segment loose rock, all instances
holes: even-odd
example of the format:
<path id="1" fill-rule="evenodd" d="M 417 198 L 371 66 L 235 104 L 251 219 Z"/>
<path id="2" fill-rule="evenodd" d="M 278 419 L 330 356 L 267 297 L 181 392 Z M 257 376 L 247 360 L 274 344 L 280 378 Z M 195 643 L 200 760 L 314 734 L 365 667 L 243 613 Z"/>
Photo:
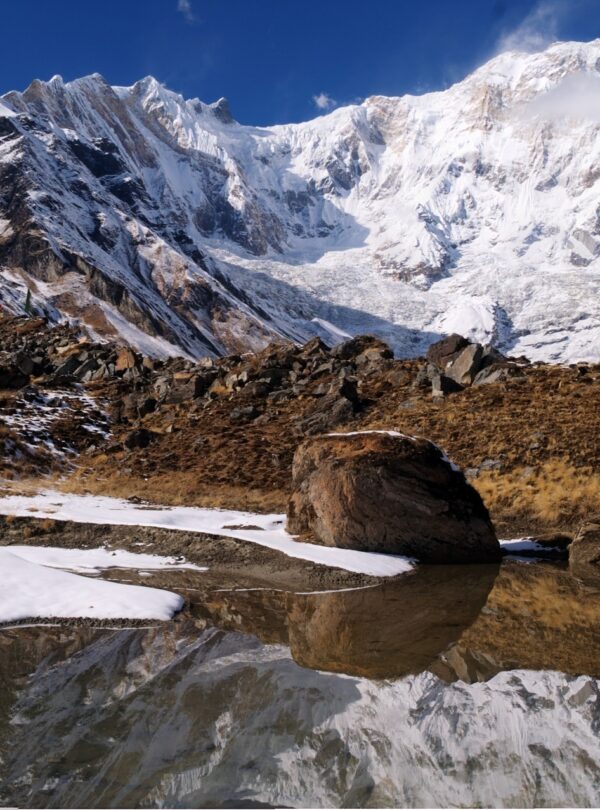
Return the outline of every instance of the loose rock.
<path id="1" fill-rule="evenodd" d="M 366 432 L 353 434 L 321 436 L 304 442 L 295 453 L 293 467 L 293 493 L 288 504 L 288 530 L 306 540 L 329 546 L 406 555 L 431 563 L 477 563 L 494 561 L 500 558 L 500 549 L 487 511 L 478 493 L 467 482 L 463 474 L 449 463 L 440 449 L 429 441 L 386 432 Z"/>

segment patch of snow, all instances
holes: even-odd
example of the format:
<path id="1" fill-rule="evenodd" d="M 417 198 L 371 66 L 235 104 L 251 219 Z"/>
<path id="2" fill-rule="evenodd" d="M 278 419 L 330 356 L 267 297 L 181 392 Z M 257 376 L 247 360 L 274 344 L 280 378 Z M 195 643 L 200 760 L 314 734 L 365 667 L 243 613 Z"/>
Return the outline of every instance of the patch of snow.
<path id="1" fill-rule="evenodd" d="M 553 548 L 547 545 L 541 544 L 530 538 L 520 538 L 518 539 L 513 539 L 499 540 L 501 547 L 511 554 L 517 554 L 524 551 L 547 551 Z"/>
<path id="2" fill-rule="evenodd" d="M 23 558 L 8 547 L 1 547 L 0 552 L 0 569 L 2 573 L 2 587 L 0 591 L 0 623 L 32 618 L 150 619 L 168 620 L 183 607 L 184 601 L 179 595 L 167 591 L 94 579 L 44 566 Z"/>
<path id="3" fill-rule="evenodd" d="M 193 507 L 174 507 L 139 505 L 124 500 L 102 496 L 91 496 L 68 494 L 50 490 L 43 490 L 33 496 L 11 495 L 0 498 L 0 514 L 97 524 L 146 526 L 189 531 L 229 537 L 254 543 L 283 553 L 288 556 L 317 564 L 375 576 L 394 576 L 414 569 L 414 563 L 407 557 L 326 547 L 298 541 L 285 531 L 285 515 L 272 514 L 264 515 L 238 511 Z M 257 530 L 224 528 L 228 525 L 252 524 L 261 527 Z"/>
<path id="4" fill-rule="evenodd" d="M 342 342 L 351 338 L 352 335 L 324 319 L 315 317 L 311 319 L 312 323 L 320 327 L 325 332 L 326 336 L 329 336 L 333 338 L 335 343 Z"/>
<path id="5" fill-rule="evenodd" d="M 207 569 L 174 557 L 167 557 L 150 554 L 129 552 L 121 549 L 112 549 L 101 547 L 93 549 L 77 549 L 41 546 L 11 546 L 5 547 L 12 553 L 27 561 L 47 567 L 65 569 L 82 573 L 104 570 L 111 568 L 165 570 L 181 569 L 203 571 Z"/>

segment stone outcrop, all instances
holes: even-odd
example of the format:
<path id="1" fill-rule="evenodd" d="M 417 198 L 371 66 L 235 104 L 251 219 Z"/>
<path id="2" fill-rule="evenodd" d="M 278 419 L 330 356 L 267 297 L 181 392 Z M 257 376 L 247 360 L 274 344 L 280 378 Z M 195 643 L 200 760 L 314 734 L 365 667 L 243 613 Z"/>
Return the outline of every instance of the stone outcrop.
<path id="1" fill-rule="evenodd" d="M 426 357 L 429 362 L 442 369 L 464 348 L 469 345 L 469 340 L 458 334 L 454 333 L 436 342 L 429 347 Z"/>
<path id="2" fill-rule="evenodd" d="M 484 352 L 483 347 L 479 344 L 474 343 L 467 346 L 460 351 L 446 366 L 446 375 L 452 379 L 457 383 L 464 386 L 471 385 L 476 375 L 481 368 Z"/>
<path id="3" fill-rule="evenodd" d="M 427 440 L 411 438 L 397 433 L 372 431 L 370 432 L 326 435 L 307 440 L 297 448 L 293 464 L 293 490 L 288 507 L 288 531 L 304 540 L 329 546 L 406 555 L 431 563 L 478 563 L 495 561 L 500 558 L 500 549 L 487 511 L 479 495 L 467 482 L 463 474 L 451 464 L 439 448 Z"/>
<path id="4" fill-rule="evenodd" d="M 522 368 L 517 363 L 507 358 L 491 345 L 483 345 L 469 340 L 458 334 L 452 334 L 429 346 L 427 354 L 427 364 L 421 368 L 415 380 L 415 388 L 426 388 L 431 386 L 433 399 L 441 399 L 446 395 L 459 391 L 466 387 L 504 381 L 513 378 L 523 378 Z"/>

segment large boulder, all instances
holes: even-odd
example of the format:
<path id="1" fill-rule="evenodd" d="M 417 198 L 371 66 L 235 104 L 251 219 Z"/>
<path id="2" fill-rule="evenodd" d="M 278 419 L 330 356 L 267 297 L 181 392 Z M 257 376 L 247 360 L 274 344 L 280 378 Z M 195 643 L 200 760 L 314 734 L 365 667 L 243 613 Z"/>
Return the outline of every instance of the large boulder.
<path id="1" fill-rule="evenodd" d="M 392 432 L 369 431 L 359 433 L 331 434 L 307 440 L 298 447 L 293 462 L 293 492 L 288 505 L 288 531 L 304 540 L 328 546 L 406 555 L 431 563 L 479 563 L 496 561 L 501 557 L 500 548 L 486 508 L 477 492 L 437 446 L 425 439 L 416 439 Z"/>

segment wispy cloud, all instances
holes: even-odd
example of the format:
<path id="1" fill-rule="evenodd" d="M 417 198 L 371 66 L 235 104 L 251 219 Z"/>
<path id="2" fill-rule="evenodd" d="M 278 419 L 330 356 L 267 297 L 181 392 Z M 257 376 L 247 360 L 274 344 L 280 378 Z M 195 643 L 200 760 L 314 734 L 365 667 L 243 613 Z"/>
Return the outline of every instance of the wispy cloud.
<path id="1" fill-rule="evenodd" d="M 177 5 L 178 10 L 184 17 L 188 22 L 194 22 L 196 18 L 193 11 L 191 0 L 178 0 Z"/>
<path id="2" fill-rule="evenodd" d="M 565 77 L 552 89 L 536 97 L 526 105 L 522 112 L 525 116 L 534 117 L 555 121 L 574 119 L 582 119 L 600 122 L 600 77 L 594 74 L 579 72 Z"/>
<path id="3" fill-rule="evenodd" d="M 543 49 L 558 39 L 559 24 L 566 10 L 565 3 L 558 0 L 541 0 L 524 18 L 515 29 L 503 32 L 498 42 L 497 52 L 516 51 L 532 53 Z"/>
<path id="4" fill-rule="evenodd" d="M 337 102 L 326 92 L 322 92 L 312 97 L 313 102 L 318 109 L 323 110 L 327 110 L 331 109 L 336 106 Z"/>

